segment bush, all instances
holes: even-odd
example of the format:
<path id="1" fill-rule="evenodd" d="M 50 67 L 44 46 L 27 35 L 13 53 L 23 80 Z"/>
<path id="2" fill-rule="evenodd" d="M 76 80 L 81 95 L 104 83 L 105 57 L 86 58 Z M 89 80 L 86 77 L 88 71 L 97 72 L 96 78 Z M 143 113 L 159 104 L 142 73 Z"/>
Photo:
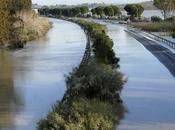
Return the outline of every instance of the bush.
<path id="1" fill-rule="evenodd" d="M 175 38 L 175 32 L 173 32 L 172 37 Z"/>
<path id="2" fill-rule="evenodd" d="M 162 20 L 163 19 L 158 16 L 152 16 L 151 19 L 152 22 L 161 22 Z"/>
<path id="3" fill-rule="evenodd" d="M 143 13 L 144 9 L 144 7 L 142 5 L 138 4 L 127 4 L 124 8 L 128 15 L 130 15 L 133 19 L 135 17 L 140 18 L 142 13 Z"/>
<path id="4" fill-rule="evenodd" d="M 92 99 L 94 100 L 90 100 L 85 98 L 78 98 L 73 101 L 65 104 L 60 104 L 48 115 L 46 119 L 42 120 L 38 123 L 38 130 L 114 130 L 116 125 L 119 121 L 124 115 L 125 110 L 122 104 L 113 104 L 106 102 L 102 102 L 98 100 Z M 67 107 L 63 110 L 67 112 L 62 112 L 62 108 L 66 106 Z"/>
<path id="5" fill-rule="evenodd" d="M 173 16 L 171 17 L 164 20 L 170 22 L 175 22 L 175 16 Z"/>
<path id="6" fill-rule="evenodd" d="M 84 29 L 88 31 L 88 36 L 89 34 L 93 43 L 92 48 L 95 55 L 96 60 L 100 63 L 107 64 L 109 64 L 113 66 L 113 67 L 117 67 L 119 66 L 118 64 L 119 60 L 115 55 L 114 51 L 113 50 L 113 42 L 106 33 L 106 27 L 102 25 L 93 22 L 89 22 L 81 20 L 76 20 L 78 21 L 73 21 L 75 22 L 82 26 Z"/>
<path id="7" fill-rule="evenodd" d="M 67 89 L 70 96 L 72 97 L 81 96 L 79 95 L 89 98 L 94 98 L 102 100 L 107 100 L 112 102 L 115 101 L 120 101 L 119 93 L 122 89 L 125 82 L 123 80 L 123 75 L 119 72 L 117 70 L 113 70 L 111 66 L 109 65 L 101 65 L 94 63 L 96 62 L 91 61 L 86 65 L 78 69 L 74 69 L 73 73 L 72 73 L 68 76 L 66 81 L 67 85 Z"/>

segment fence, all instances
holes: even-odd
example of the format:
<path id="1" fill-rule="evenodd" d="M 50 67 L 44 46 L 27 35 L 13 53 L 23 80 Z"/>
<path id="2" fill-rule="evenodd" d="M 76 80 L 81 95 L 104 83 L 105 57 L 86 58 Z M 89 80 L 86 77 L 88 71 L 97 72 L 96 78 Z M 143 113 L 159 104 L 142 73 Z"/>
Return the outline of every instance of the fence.
<path id="1" fill-rule="evenodd" d="M 141 31 L 137 29 L 130 28 L 124 31 L 131 32 L 132 32 L 136 34 L 144 33 L 146 36 L 157 41 L 159 41 L 166 44 L 170 47 L 174 49 L 175 49 L 175 42 L 173 42 L 164 38 L 161 37 L 152 33 L 145 32 L 141 32 Z"/>
<path id="2" fill-rule="evenodd" d="M 80 66 L 85 65 L 88 61 L 91 55 L 91 45 L 89 44 L 91 44 L 90 40 L 91 42 L 90 37 L 91 36 L 89 36 L 87 31 L 85 30 L 86 35 L 87 37 L 87 41 L 85 50 L 82 60 L 80 64 Z"/>
<path id="3" fill-rule="evenodd" d="M 175 42 L 173 42 L 161 37 L 154 34 L 150 33 L 153 37 L 153 39 L 161 42 L 166 44 L 170 47 L 174 49 L 175 49 Z"/>

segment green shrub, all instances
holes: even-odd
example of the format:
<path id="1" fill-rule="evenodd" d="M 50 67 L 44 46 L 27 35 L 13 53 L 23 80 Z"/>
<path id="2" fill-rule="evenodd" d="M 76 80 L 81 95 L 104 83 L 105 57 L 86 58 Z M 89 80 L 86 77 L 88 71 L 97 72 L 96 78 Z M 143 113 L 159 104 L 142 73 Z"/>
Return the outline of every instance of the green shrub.
<path id="1" fill-rule="evenodd" d="M 54 111 L 49 114 L 46 119 L 42 120 L 38 123 L 38 130 L 115 130 L 115 126 L 123 116 L 125 111 L 123 105 L 119 104 L 112 104 L 107 102 L 103 102 L 98 100 L 93 99 L 91 100 L 84 98 L 78 98 L 72 101 L 73 102 L 66 103 L 66 108 L 64 109 L 66 113 L 62 111 L 63 104 L 59 104 L 56 109 L 54 107 Z"/>
<path id="2" fill-rule="evenodd" d="M 175 38 L 175 32 L 173 32 L 172 37 Z"/>
<path id="3" fill-rule="evenodd" d="M 175 16 L 173 16 L 171 17 L 164 20 L 170 22 L 175 22 Z"/>
<path id="4" fill-rule="evenodd" d="M 96 60 L 101 63 L 105 64 L 109 64 L 115 67 L 116 67 L 120 66 L 118 64 L 119 60 L 115 55 L 112 48 L 113 48 L 113 42 L 106 33 L 106 27 L 102 25 L 93 22 L 89 22 L 81 20 L 76 20 L 78 21 L 73 21 L 80 25 L 88 31 L 88 35 L 90 35 L 91 39 L 93 42 L 92 48 L 95 55 Z"/>
<path id="5" fill-rule="evenodd" d="M 151 19 L 152 22 L 161 22 L 162 20 L 163 19 L 158 16 L 152 16 Z"/>
<path id="6" fill-rule="evenodd" d="M 89 62 L 88 64 L 78 69 L 74 69 L 74 71 L 68 76 L 66 81 L 67 85 L 67 89 L 69 94 L 71 97 L 80 96 L 84 96 L 88 98 L 94 98 L 102 100 L 107 100 L 112 102 L 118 100 L 120 98 L 118 94 L 122 90 L 124 82 L 122 74 L 116 70 L 113 70 L 111 66 L 103 64 L 103 65 L 96 64 L 95 62 Z"/>

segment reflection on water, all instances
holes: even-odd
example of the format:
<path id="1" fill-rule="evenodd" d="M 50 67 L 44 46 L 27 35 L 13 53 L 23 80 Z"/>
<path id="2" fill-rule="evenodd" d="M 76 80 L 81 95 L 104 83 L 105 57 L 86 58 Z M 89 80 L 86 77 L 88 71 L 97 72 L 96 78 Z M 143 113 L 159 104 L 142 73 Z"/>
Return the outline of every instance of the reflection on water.
<path id="1" fill-rule="evenodd" d="M 0 130 L 34 130 L 38 121 L 43 117 L 44 117 L 51 107 L 56 101 L 61 99 L 65 91 L 64 75 L 69 73 L 72 69 L 74 67 L 78 65 L 83 55 L 86 43 L 86 37 L 82 29 L 77 25 L 66 21 L 50 19 L 53 23 L 53 28 L 49 32 L 46 37 L 42 38 L 27 45 L 26 49 L 18 50 L 13 52 L 9 52 L 4 50 L 0 50 Z"/>
<path id="2" fill-rule="evenodd" d="M 120 60 L 121 71 L 128 77 L 128 81 L 122 93 L 122 98 L 126 104 L 129 112 L 126 114 L 125 119 L 121 123 L 118 130 L 175 130 L 175 115 L 174 117 L 175 109 L 175 80 L 166 67 L 159 62 L 157 58 L 152 55 L 149 51 L 144 48 L 144 46 L 125 32 L 123 26 L 117 25 L 107 24 L 109 31 L 110 37 L 114 40 L 115 44 L 114 49 L 118 56 L 120 57 L 121 61 Z"/>
<path id="3" fill-rule="evenodd" d="M 18 108 L 23 106 L 23 102 L 21 98 L 20 89 L 17 93 L 14 87 L 13 74 L 13 69 L 11 65 L 12 61 L 8 55 L 9 55 L 8 52 L 2 50 L 1 52 L 0 50 L 0 126 L 4 126 L 3 127 L 11 125 L 14 121 L 14 118 L 13 113 L 18 113 L 19 111 L 19 109 Z"/>

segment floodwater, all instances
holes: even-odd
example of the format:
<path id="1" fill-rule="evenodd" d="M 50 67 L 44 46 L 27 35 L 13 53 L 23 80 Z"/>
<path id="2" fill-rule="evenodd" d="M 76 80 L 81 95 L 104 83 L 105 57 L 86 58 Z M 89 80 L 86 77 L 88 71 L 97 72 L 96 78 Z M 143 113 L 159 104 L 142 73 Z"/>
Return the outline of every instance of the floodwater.
<path id="1" fill-rule="evenodd" d="M 125 75 L 129 79 L 125 86 L 124 90 L 122 92 L 122 98 L 129 112 L 125 114 L 125 118 L 121 122 L 117 130 L 175 130 L 175 79 L 164 65 L 159 62 L 157 58 L 152 55 L 148 50 L 146 50 L 144 46 L 124 31 L 125 27 L 120 25 L 115 24 L 106 23 L 109 30 L 109 36 L 113 39 L 114 43 L 114 49 L 118 57 L 120 57 L 120 62 L 121 70 Z"/>
<path id="2" fill-rule="evenodd" d="M 85 50 L 86 42 L 86 38 L 85 34 L 81 28 L 77 25 L 72 23 L 60 20 L 50 19 L 53 23 L 53 28 L 49 32 L 46 37 L 30 43 L 24 49 L 11 52 L 3 50 L 0 50 L 0 130 L 35 130 L 37 122 L 46 115 L 56 101 L 61 99 L 65 91 L 65 81 L 64 75 L 69 73 L 72 69 L 72 68 L 77 66 L 80 62 Z"/>

